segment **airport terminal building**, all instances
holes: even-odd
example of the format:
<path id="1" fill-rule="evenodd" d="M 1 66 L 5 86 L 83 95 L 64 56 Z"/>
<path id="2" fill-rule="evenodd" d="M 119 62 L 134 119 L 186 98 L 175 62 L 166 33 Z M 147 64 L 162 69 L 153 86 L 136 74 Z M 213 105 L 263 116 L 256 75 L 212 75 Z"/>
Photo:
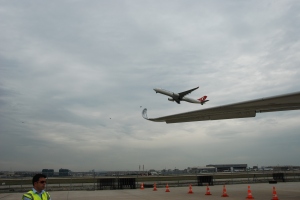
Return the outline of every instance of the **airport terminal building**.
<path id="1" fill-rule="evenodd" d="M 53 177 L 54 175 L 54 169 L 42 169 L 42 174 L 44 174 L 48 177 Z"/>
<path id="2" fill-rule="evenodd" d="M 246 171 L 247 169 L 247 164 L 208 164 L 210 165 L 206 165 L 206 167 L 215 167 L 217 173 L 218 172 L 227 172 L 242 171 Z"/>

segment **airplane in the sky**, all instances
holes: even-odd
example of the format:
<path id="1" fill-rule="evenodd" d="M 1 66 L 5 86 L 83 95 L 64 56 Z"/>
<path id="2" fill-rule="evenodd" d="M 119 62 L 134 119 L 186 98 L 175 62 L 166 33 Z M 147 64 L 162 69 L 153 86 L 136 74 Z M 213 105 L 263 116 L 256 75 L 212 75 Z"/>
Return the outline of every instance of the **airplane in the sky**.
<path id="1" fill-rule="evenodd" d="M 145 119 L 156 122 L 176 123 L 197 121 L 214 120 L 229 119 L 240 118 L 255 117 L 256 113 L 273 112 L 279 111 L 298 110 L 300 109 L 300 92 L 292 93 L 281 95 L 264 98 L 241 102 L 225 105 L 204 109 L 198 110 L 182 113 L 156 118 L 147 118 L 147 111 L 146 107 L 142 112 L 142 115 Z"/>
<path id="2" fill-rule="evenodd" d="M 201 105 L 210 100 L 206 100 L 207 96 L 204 96 L 198 99 L 194 99 L 186 97 L 186 95 L 190 94 L 193 91 L 199 88 L 200 87 L 197 87 L 183 92 L 177 93 L 171 92 L 164 89 L 156 88 L 154 88 L 154 90 L 156 93 L 160 93 L 172 97 L 167 99 L 170 101 L 174 101 L 180 104 L 180 101 L 184 101 L 192 103 L 201 104 Z"/>

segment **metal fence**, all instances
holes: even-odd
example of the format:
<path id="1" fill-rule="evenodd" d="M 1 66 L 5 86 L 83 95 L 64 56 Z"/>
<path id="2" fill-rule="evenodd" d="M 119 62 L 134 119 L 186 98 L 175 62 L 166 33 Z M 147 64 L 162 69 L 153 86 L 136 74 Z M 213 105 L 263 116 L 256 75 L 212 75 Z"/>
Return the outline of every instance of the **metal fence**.
<path id="1" fill-rule="evenodd" d="M 199 176 L 211 176 L 211 181 L 214 185 L 243 184 L 266 183 L 275 179 L 278 179 L 275 181 L 296 182 L 300 181 L 300 171 L 261 171 L 259 172 L 234 172 L 212 173 L 186 174 L 177 174 L 165 176 L 134 176 L 112 177 L 99 176 L 91 177 L 67 177 L 63 178 L 57 177 L 48 177 L 47 180 L 46 190 L 51 191 L 91 190 L 106 189 L 129 189 L 140 188 L 142 182 L 145 188 L 153 187 L 153 184 L 156 183 L 156 187 L 165 187 L 167 183 L 171 187 L 178 187 L 190 185 L 196 186 L 198 185 L 204 185 L 209 184 L 202 181 L 204 183 L 199 184 Z M 32 187 L 31 178 L 10 178 L 8 179 L 0 178 L 0 193 L 9 192 L 24 192 L 30 190 Z M 116 184 L 123 184 L 124 188 L 117 185 L 117 188 L 103 187 L 103 181 L 101 186 L 101 181 L 108 178 L 114 179 Z M 127 182 L 130 179 L 134 179 L 135 184 Z M 120 179 L 124 179 L 123 183 Z M 128 180 L 125 181 L 126 177 Z"/>

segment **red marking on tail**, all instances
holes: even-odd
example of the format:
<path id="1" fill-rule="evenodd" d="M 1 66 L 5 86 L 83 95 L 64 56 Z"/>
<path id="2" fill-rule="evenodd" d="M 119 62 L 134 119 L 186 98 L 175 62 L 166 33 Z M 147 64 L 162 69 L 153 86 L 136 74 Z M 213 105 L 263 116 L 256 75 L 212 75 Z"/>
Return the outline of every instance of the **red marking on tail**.
<path id="1" fill-rule="evenodd" d="M 201 103 L 202 102 L 205 101 L 207 97 L 208 96 L 204 96 L 198 99 Z"/>

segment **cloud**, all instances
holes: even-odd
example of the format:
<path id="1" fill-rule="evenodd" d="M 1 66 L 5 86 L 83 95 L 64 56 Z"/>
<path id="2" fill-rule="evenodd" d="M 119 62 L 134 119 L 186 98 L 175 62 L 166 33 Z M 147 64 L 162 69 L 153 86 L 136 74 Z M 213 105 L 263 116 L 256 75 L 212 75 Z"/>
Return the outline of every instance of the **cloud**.
<path id="1" fill-rule="evenodd" d="M 148 169 L 181 168 L 220 163 L 246 163 L 250 165 L 266 165 L 289 164 L 300 165 L 297 160 L 299 149 L 295 141 L 300 141 L 297 135 L 299 115 L 299 111 L 258 114 L 256 118 L 170 124 L 148 122 L 141 117 L 142 108 L 148 108 L 149 117 L 155 117 L 298 91 L 299 85 L 299 16 L 298 12 L 300 5 L 297 1 L 274 2 L 270 1 L 235 2 L 199 1 L 164 1 L 157 3 L 150 1 L 99 2 L 95 1 L 34 2 L 7 1 L 1 2 L 0 17 L 1 21 L 0 48 L 0 170 L 40 170 L 44 168 L 68 168 L 74 171 L 82 171 L 91 169 L 112 170 L 137 170 L 138 166 L 144 164 Z M 185 103 L 178 105 L 167 100 L 167 97 L 154 92 L 152 88 L 161 87 L 177 93 L 198 86 L 200 87 L 189 96 L 194 98 L 206 95 L 210 101 L 204 106 Z"/>

